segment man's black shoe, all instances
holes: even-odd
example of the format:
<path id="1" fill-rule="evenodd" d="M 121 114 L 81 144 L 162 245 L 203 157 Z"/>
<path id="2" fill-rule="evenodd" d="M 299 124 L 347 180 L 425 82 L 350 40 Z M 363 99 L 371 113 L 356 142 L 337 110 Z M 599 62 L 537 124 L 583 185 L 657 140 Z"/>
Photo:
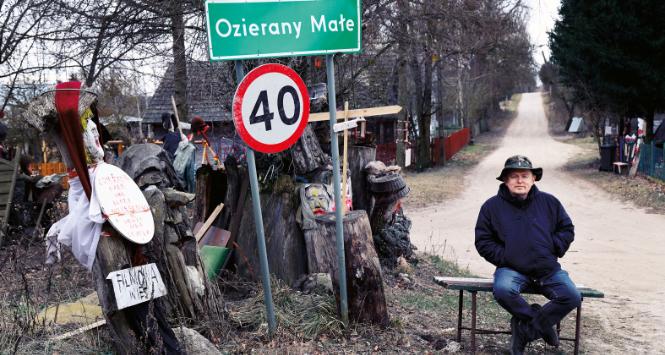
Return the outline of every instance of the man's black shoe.
<path id="1" fill-rule="evenodd" d="M 559 345 L 559 338 L 556 330 L 554 326 L 550 326 L 552 327 L 548 327 L 542 331 L 542 337 L 545 342 L 549 345 L 551 346 L 558 347 Z"/>
<path id="2" fill-rule="evenodd" d="M 522 355 L 528 343 L 528 340 L 521 327 L 520 322 L 514 315 L 511 319 L 511 338 L 510 347 L 511 345 L 510 354 L 513 355 Z"/>
<path id="3" fill-rule="evenodd" d="M 547 344 L 551 346 L 558 347 L 559 345 L 559 339 L 558 334 L 554 326 L 553 326 L 543 329 L 539 334 L 543 337 L 542 338 Z M 531 308 L 537 311 L 539 311 L 542 307 L 538 304 L 533 304 L 532 303 Z"/>

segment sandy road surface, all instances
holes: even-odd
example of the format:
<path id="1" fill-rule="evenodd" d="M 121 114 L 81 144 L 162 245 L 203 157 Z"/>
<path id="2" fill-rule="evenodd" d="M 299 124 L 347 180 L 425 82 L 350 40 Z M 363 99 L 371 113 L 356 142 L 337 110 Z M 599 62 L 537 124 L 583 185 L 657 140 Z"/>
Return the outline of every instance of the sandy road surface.
<path id="1" fill-rule="evenodd" d="M 418 210 L 405 211 L 413 221 L 411 240 L 421 250 L 434 251 L 482 276 L 491 276 L 493 267 L 478 255 L 474 246 L 474 227 L 478 211 L 483 202 L 497 192 L 499 183 L 496 179 L 507 157 L 516 154 L 526 154 L 536 165 L 544 168 L 543 179 L 536 184 L 543 191 L 550 192 L 560 199 L 576 225 L 576 238 L 569 251 L 560 262 L 576 283 L 600 289 L 605 292 L 607 298 L 584 301 L 585 314 L 598 320 L 603 328 L 593 334 L 584 334 L 583 350 L 592 353 L 665 353 L 665 216 L 649 214 L 631 204 L 614 200 L 606 193 L 590 183 L 578 180 L 562 171 L 561 167 L 578 151 L 576 147 L 555 141 L 549 136 L 540 93 L 523 94 L 517 117 L 508 129 L 498 149 L 479 163 L 463 181 L 441 181 L 447 184 L 457 184 L 465 190 L 460 198 Z"/>

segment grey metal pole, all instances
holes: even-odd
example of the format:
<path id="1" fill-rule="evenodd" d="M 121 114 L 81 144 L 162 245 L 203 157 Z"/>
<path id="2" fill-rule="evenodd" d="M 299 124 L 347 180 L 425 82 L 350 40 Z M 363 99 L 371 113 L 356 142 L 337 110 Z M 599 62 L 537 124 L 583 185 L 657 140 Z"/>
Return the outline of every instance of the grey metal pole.
<path id="1" fill-rule="evenodd" d="M 346 278 L 345 259 L 343 229 L 343 208 L 340 181 L 340 169 L 338 139 L 333 127 L 336 122 L 336 96 L 334 66 L 333 54 L 327 54 L 326 59 L 328 97 L 330 117 L 331 150 L 333 166 L 333 180 L 335 203 L 336 208 L 335 212 L 336 226 L 336 241 L 338 260 L 338 269 L 340 293 L 340 307 L 343 324 L 348 327 L 349 320 L 348 315 L 347 286 Z"/>
<path id="2" fill-rule="evenodd" d="M 274 334 L 276 329 L 276 323 L 273 304 L 270 280 L 265 241 L 264 230 L 260 201 L 260 198 L 254 152 L 249 146 L 245 146 L 249 173 L 252 198 L 253 213 L 255 222 L 260 264 L 261 275 L 264 292 L 264 301 L 266 309 L 270 337 Z M 235 61 L 235 71 L 238 84 L 242 81 L 244 74 L 243 66 L 241 61 Z"/>

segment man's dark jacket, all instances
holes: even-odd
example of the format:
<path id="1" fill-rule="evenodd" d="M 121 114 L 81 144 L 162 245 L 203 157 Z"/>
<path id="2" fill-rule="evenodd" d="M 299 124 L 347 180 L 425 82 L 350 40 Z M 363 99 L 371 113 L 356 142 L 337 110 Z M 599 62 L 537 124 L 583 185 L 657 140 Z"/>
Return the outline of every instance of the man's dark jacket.
<path id="1" fill-rule="evenodd" d="M 475 245 L 480 255 L 497 267 L 509 267 L 525 275 L 536 278 L 544 277 L 560 269 L 557 259 L 563 256 L 568 249 L 574 238 L 574 227 L 570 218 L 559 201 L 553 195 L 539 191 L 534 184 L 525 200 L 521 200 L 511 195 L 506 185 L 501 183 L 498 194 L 485 202 L 481 208 L 475 228 Z"/>

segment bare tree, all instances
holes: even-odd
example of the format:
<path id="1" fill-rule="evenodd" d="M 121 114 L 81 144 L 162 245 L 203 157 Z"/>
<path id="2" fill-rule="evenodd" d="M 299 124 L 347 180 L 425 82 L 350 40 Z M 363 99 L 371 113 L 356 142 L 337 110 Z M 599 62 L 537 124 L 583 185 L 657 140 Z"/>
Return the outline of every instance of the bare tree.
<path id="1" fill-rule="evenodd" d="M 58 32 L 60 30 L 48 26 L 46 20 L 55 13 L 55 8 L 52 2 L 47 0 L 2 0 L 0 4 L 0 80 L 6 82 L 5 89 L 0 98 L 0 111 L 4 110 L 10 102 L 16 85 L 24 75 L 32 74 L 46 69 L 55 67 L 56 63 L 52 62 L 48 63 L 40 58 L 38 51 L 43 49 L 41 39 Z"/>

